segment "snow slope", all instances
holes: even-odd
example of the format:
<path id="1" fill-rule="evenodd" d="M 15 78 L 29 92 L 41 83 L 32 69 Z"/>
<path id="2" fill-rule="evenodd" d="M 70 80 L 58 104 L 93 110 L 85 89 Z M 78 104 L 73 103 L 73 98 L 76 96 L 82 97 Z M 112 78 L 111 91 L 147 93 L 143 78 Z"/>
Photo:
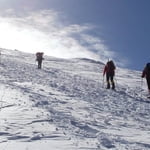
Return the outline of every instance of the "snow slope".
<path id="1" fill-rule="evenodd" d="M 102 72 L 104 65 L 101 63 L 93 60 L 85 59 L 71 59 L 69 60 L 54 58 L 46 56 L 41 70 L 37 69 L 37 65 L 35 61 L 35 56 L 32 54 L 2 49 L 0 69 L 0 150 L 83 150 L 146 150 L 150 149 L 150 101 L 146 99 L 146 88 L 145 79 L 142 83 L 140 72 L 125 69 L 117 68 L 115 80 L 116 84 L 116 91 L 108 90 L 104 88 L 106 84 L 103 80 Z"/>

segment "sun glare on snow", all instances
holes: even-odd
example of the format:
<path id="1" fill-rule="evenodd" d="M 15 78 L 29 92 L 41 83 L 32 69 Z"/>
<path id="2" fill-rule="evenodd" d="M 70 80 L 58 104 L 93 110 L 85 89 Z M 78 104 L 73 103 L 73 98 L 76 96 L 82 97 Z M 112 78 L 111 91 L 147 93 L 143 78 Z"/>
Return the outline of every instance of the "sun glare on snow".
<path id="1" fill-rule="evenodd" d="M 31 52 L 35 50 L 35 52 L 37 48 L 42 48 L 42 46 L 40 44 L 41 37 L 44 36 L 43 34 L 37 31 L 25 29 L 22 29 L 16 26 L 14 26 L 8 23 L 0 23 L 0 47 L 10 49 L 18 49 L 24 51 Z"/>

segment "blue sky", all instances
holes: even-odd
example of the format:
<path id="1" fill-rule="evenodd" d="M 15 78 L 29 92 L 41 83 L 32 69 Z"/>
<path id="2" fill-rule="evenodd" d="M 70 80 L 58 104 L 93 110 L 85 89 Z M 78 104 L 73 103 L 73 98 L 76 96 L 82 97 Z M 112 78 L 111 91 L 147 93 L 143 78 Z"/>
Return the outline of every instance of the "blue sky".
<path id="1" fill-rule="evenodd" d="M 150 49 L 150 21 L 149 17 L 150 11 L 150 0 L 30 0 L 32 1 L 24 0 L 0 0 L 0 35 L 0 47 L 13 49 L 17 49 L 25 51 L 34 52 L 38 50 L 45 51 L 46 54 L 57 57 L 71 58 L 74 57 L 88 57 L 106 62 L 108 58 L 115 60 L 118 66 L 127 67 L 131 69 L 135 69 L 142 70 L 146 62 L 150 61 L 150 57 L 149 53 Z"/>

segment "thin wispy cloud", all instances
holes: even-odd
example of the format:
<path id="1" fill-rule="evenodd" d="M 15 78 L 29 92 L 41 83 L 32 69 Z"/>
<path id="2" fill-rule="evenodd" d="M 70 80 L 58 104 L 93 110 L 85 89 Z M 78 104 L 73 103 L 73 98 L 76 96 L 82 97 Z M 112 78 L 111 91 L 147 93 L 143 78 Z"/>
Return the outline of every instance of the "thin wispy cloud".
<path id="1" fill-rule="evenodd" d="M 114 59 L 118 55 L 114 52 L 109 50 L 109 49 L 102 39 L 88 34 L 88 31 L 94 30 L 94 26 L 90 24 L 81 24 L 83 25 L 75 24 L 71 24 L 61 20 L 65 20 L 59 17 L 61 16 L 59 13 L 52 10 L 47 10 L 30 12 L 26 14 L 17 15 L 14 10 L 8 10 L 0 16 L 0 47 L 5 48 L 12 49 L 16 49 L 28 52 L 34 53 L 38 51 L 42 51 L 46 54 L 51 56 L 65 58 L 69 58 L 84 57 L 99 60 L 105 62 L 110 58 Z"/>

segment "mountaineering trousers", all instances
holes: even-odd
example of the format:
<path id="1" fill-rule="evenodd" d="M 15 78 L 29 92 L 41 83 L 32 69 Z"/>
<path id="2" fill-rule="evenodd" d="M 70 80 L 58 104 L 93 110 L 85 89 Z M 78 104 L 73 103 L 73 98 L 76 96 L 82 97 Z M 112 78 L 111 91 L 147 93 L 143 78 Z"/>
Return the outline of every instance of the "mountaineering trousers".
<path id="1" fill-rule="evenodd" d="M 42 61 L 43 60 L 38 60 L 38 69 L 41 69 Z"/>
<path id="2" fill-rule="evenodd" d="M 107 89 L 110 89 L 110 82 L 111 80 L 112 89 L 115 89 L 115 85 L 114 81 L 113 77 L 114 79 L 114 74 L 106 73 L 106 77 L 107 85 Z"/>
<path id="3" fill-rule="evenodd" d="M 149 91 L 150 91 L 150 76 L 147 76 L 146 79 Z"/>

